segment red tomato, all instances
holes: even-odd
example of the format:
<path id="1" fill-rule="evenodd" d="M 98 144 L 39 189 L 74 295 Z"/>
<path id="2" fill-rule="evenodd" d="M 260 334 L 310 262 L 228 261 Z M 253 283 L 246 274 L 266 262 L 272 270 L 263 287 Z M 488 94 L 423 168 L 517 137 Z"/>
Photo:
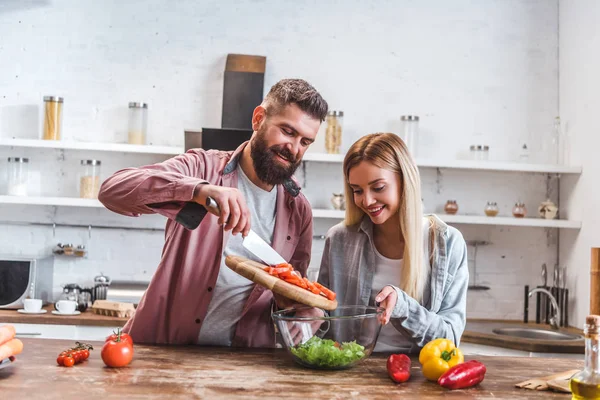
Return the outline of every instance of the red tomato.
<path id="1" fill-rule="evenodd" d="M 61 354 L 57 358 L 57 364 L 62 366 L 63 364 L 64 366 L 64 362 L 65 356 Z"/>
<path id="2" fill-rule="evenodd" d="M 130 335 L 125 333 L 120 333 L 120 341 L 127 343 L 132 347 L 133 347 L 133 341 Z M 117 341 L 119 336 L 119 333 L 115 334 L 113 334 L 107 337 L 105 341 L 105 342 L 112 341 Z"/>
<path id="3" fill-rule="evenodd" d="M 72 357 L 67 357 L 69 356 L 65 357 L 63 363 L 65 367 L 72 367 L 75 363 L 75 359 Z"/>
<path id="4" fill-rule="evenodd" d="M 83 360 L 87 360 L 88 359 L 90 354 L 89 351 L 90 350 L 85 349 L 83 350 L 81 350 L 83 355 Z"/>
<path id="5" fill-rule="evenodd" d="M 127 342 L 123 341 L 117 341 L 111 340 L 104 343 L 101 352 L 101 357 L 103 361 L 107 366 L 112 367 L 123 367 L 129 364 L 133 357 L 133 345 L 131 345 Z"/>

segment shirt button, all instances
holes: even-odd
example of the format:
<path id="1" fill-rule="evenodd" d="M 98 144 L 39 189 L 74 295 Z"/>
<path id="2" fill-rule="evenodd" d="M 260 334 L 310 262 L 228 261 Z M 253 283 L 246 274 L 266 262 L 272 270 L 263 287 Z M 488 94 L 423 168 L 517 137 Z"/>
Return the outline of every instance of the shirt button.
<path id="1" fill-rule="evenodd" d="M 214 289 L 212 287 L 208 287 L 207 291 L 208 289 L 208 292 L 210 292 Z"/>
<path id="2" fill-rule="evenodd" d="M 200 324 L 201 320 L 198 318 L 194 321 L 198 324 Z"/>
<path id="3" fill-rule="evenodd" d="M 288 241 L 291 240 L 291 236 L 287 236 L 287 239 Z"/>

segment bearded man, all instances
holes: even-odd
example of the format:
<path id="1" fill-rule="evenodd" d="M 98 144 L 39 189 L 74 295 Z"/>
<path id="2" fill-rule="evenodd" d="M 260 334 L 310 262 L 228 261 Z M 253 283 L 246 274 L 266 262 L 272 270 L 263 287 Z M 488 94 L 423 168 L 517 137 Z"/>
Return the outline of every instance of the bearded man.
<path id="1" fill-rule="evenodd" d="M 161 163 L 118 171 L 103 183 L 98 198 L 111 211 L 131 217 L 157 213 L 167 217 L 164 247 L 160 263 L 134 315 L 125 326 L 124 331 L 130 334 L 135 342 L 158 344 L 190 344 L 247 347 L 275 347 L 275 334 L 271 314 L 273 307 L 286 307 L 285 299 L 273 296 L 272 292 L 238 275 L 224 264 L 225 256 L 233 254 L 254 258 L 242 246 L 243 239 L 251 228 L 304 276 L 310 260 L 313 230 L 311 209 L 293 176 L 305 152 L 313 142 L 328 109 L 327 103 L 309 82 L 299 79 L 284 79 L 274 85 L 260 105 L 255 108 L 252 119 L 253 136 L 233 152 L 194 149 Z M 219 217 L 207 212 L 206 203 L 208 197 L 216 201 L 220 209 Z"/>

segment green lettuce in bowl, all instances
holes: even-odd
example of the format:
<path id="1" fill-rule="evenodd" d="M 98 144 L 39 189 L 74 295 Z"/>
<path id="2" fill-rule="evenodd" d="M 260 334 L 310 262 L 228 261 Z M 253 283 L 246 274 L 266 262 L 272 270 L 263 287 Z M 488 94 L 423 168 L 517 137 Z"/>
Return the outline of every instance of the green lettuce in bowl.
<path id="1" fill-rule="evenodd" d="M 339 306 L 328 314 L 321 316 L 314 316 L 314 309 L 305 307 L 291 308 L 275 312 L 272 315 L 283 344 L 295 362 L 303 366 L 311 368 L 332 370 L 349 368 L 366 359 L 370 356 L 375 346 L 382 325 L 384 308 L 376 307 L 357 305 L 359 306 Z"/>
<path id="2" fill-rule="evenodd" d="M 290 348 L 291 353 L 297 357 L 302 361 L 312 366 L 323 368 L 342 368 L 350 365 L 366 356 L 364 346 L 356 343 L 356 341 L 339 343 L 329 339 L 321 339 L 315 335 L 306 342 L 297 346 Z"/>

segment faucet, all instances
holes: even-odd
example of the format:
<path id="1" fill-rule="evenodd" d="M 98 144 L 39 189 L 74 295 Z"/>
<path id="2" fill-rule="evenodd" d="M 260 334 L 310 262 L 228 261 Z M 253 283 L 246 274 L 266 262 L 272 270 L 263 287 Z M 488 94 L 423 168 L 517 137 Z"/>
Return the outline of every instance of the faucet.
<path id="1" fill-rule="evenodd" d="M 554 310 L 554 315 L 550 317 L 549 321 L 552 328 L 558 330 L 559 328 L 560 315 L 560 311 L 556 300 L 552 293 L 546 289 L 542 288 L 534 288 L 527 294 L 530 298 L 534 293 L 539 292 L 546 294 L 549 298 L 551 302 L 552 306 Z"/>

